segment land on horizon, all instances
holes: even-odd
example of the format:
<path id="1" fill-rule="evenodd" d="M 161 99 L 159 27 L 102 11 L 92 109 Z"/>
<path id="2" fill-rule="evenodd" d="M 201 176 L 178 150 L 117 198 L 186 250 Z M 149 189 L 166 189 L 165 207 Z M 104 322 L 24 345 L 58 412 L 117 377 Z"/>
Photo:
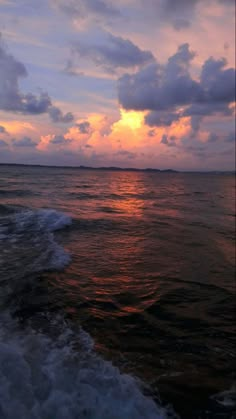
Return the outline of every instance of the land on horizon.
<path id="1" fill-rule="evenodd" d="M 54 165 L 31 164 L 17 163 L 0 163 L 0 166 L 35 167 L 49 168 L 74 169 L 86 170 L 103 171 L 121 171 L 144 172 L 149 172 L 172 173 L 210 173 L 214 174 L 221 173 L 227 173 L 234 174 L 236 170 L 181 170 L 169 169 L 147 168 L 138 168 L 128 167 L 124 168 L 115 166 L 105 166 L 97 167 L 78 165 L 80 166 Z"/>

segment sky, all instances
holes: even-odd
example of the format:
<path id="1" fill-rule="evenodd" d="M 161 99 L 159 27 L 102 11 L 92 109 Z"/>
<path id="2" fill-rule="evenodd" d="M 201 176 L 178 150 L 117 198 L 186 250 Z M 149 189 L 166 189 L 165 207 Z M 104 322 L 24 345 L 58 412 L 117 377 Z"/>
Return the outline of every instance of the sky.
<path id="1" fill-rule="evenodd" d="M 187 170 L 235 170 L 235 0 L 0 0 L 0 163 L 14 163 L 77 166 L 82 165 L 97 167 L 109 166 Z"/>

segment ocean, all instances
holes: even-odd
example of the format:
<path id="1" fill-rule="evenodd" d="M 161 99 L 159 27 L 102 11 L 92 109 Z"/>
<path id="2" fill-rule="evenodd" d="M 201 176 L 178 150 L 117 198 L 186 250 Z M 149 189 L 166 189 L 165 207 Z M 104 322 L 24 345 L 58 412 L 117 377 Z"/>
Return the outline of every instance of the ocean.
<path id="1" fill-rule="evenodd" d="M 0 418 L 5 419 L 164 419 L 171 418 L 196 419 L 235 418 L 235 413 L 235 203 L 235 179 L 232 173 L 187 173 L 99 170 L 2 165 L 0 171 Z"/>

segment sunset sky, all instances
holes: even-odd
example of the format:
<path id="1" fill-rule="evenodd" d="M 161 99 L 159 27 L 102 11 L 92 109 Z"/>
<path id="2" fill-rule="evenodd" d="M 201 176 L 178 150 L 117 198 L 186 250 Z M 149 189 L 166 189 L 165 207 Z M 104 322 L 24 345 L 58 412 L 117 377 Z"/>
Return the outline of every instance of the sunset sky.
<path id="1" fill-rule="evenodd" d="M 29 164 L 107 166 L 192 170 L 234 170 L 235 127 L 234 116 L 235 52 L 235 0 L 0 0 L 0 163 L 25 163 Z"/>

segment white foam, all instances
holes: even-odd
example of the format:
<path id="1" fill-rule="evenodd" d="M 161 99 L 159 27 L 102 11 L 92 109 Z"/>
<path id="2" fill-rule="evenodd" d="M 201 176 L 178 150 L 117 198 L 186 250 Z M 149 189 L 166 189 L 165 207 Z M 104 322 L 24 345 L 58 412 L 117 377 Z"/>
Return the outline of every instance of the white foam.
<path id="1" fill-rule="evenodd" d="M 151 399 L 143 395 L 136 380 L 128 375 L 121 374 L 119 370 L 110 363 L 103 360 L 92 351 L 91 340 L 84 332 L 76 336 L 66 327 L 63 332 L 55 341 L 43 334 L 37 334 L 30 330 L 22 332 L 8 322 L 7 329 L 0 328 L 0 362 L 1 366 L 0 375 L 0 419 L 15 419 L 16 417 L 24 419 L 156 419 L 166 419 L 170 417 L 165 409 L 157 406 Z M 72 348 L 76 345 L 76 349 Z"/>
<path id="2" fill-rule="evenodd" d="M 71 217 L 61 212 L 51 209 L 41 209 L 36 212 L 37 215 L 39 220 L 39 224 L 43 227 L 48 229 L 48 230 L 52 232 L 53 231 L 59 230 L 67 226 L 71 225 L 72 219 L 71 221 Z"/>
<path id="3" fill-rule="evenodd" d="M 71 218 L 67 215 L 57 211 L 49 209 L 34 210 L 24 209 L 3 218 L 0 227 L 0 251 L 5 254 L 4 260 L 1 264 L 1 271 L 9 274 L 16 279 L 31 274 L 45 270 L 51 270 L 62 269 L 70 263 L 71 257 L 56 241 L 53 232 L 63 228 L 71 224 Z"/>
<path id="4" fill-rule="evenodd" d="M 69 216 L 61 212 L 51 209 L 42 209 L 34 211 L 28 210 L 20 211 L 14 215 L 18 232 L 23 230 L 34 223 L 34 229 L 43 229 L 44 231 L 48 231 L 52 232 L 63 228 L 70 225 L 72 221 Z"/>
<path id="5" fill-rule="evenodd" d="M 212 400 L 213 398 L 217 403 L 222 405 L 225 407 L 230 407 L 228 408 L 236 407 L 236 387 L 234 386 L 233 386 L 228 390 L 224 391 L 212 396 Z"/>

